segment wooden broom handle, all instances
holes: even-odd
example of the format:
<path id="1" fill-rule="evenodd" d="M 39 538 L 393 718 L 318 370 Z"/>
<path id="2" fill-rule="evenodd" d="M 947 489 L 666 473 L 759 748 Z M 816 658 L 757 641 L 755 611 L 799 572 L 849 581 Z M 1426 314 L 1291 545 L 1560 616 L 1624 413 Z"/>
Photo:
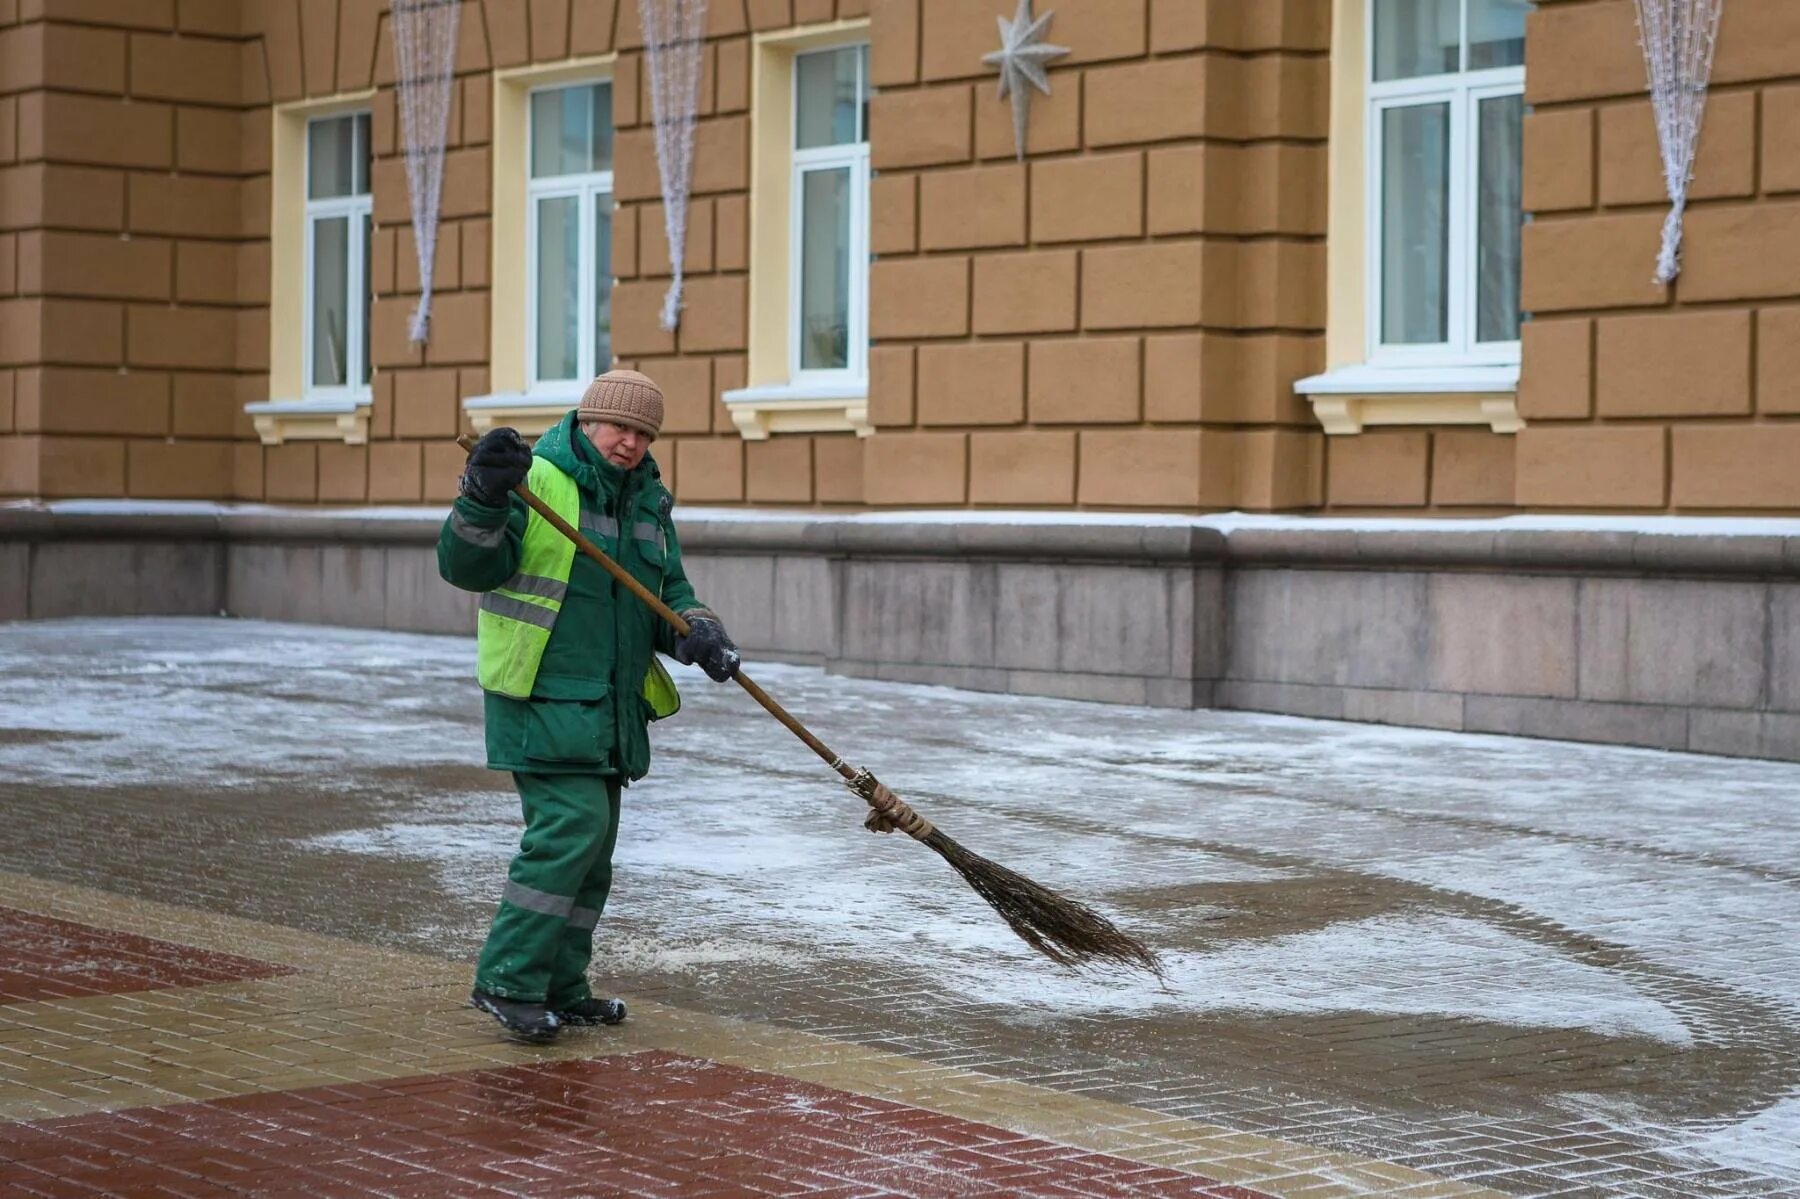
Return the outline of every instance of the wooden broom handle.
<path id="1" fill-rule="evenodd" d="M 587 556 L 594 560 L 683 637 L 691 632 L 689 623 L 665 604 L 660 598 L 564 519 L 522 482 L 513 492 Z M 819 739 L 740 669 L 734 676 L 736 682 L 766 710 L 846 780 L 853 778 L 857 772 L 841 760 Z M 473 450 L 477 439 L 463 434 L 456 442 L 467 453 Z"/>

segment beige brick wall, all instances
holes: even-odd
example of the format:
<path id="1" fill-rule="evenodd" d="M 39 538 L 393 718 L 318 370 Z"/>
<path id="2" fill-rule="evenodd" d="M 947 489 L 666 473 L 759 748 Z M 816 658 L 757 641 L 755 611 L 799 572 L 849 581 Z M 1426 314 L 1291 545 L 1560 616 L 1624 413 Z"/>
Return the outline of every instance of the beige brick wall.
<path id="1" fill-rule="evenodd" d="M 266 337 L 256 271 L 244 269 L 245 247 L 261 235 L 255 173 L 266 168 L 243 118 L 250 35 L 238 5 L 112 3 L 0 6 L 0 495 L 228 498 L 236 493 L 238 452 L 252 432 L 242 412 L 244 371 L 257 369 Z"/>
<path id="2" fill-rule="evenodd" d="M 1536 318 L 1526 327 L 1519 411 L 1530 426 L 1517 438 L 1513 504 L 1530 509 L 1664 510 L 1690 512 L 1794 510 L 1795 488 L 1800 318 L 1800 26 L 1800 7 L 1782 0 L 1735 0 L 1725 8 L 1687 215 L 1681 274 L 1666 288 L 1651 281 L 1666 199 L 1629 0 L 1541 0 L 1528 28 L 1525 204 L 1535 215 L 1524 236 L 1523 304 Z"/>
<path id="3" fill-rule="evenodd" d="M 1291 383 L 1323 367 L 1329 7 L 1314 0 L 1055 0 L 1051 39 L 1075 51 L 1051 66 L 1053 95 L 1033 97 L 1028 160 L 1014 161 L 1010 112 L 981 61 L 1007 0 L 712 0 L 702 89 L 684 324 L 670 335 L 654 319 L 669 275 L 635 5 L 624 0 L 468 0 L 464 10 L 430 345 L 405 340 L 419 282 L 397 140 L 385 1 L 92 3 L 0 5 L 0 494 L 173 496 L 334 503 L 442 501 L 454 487 L 464 397 L 488 391 L 492 71 L 616 50 L 615 346 L 620 359 L 664 381 L 670 418 L 656 455 L 684 501 L 709 503 L 1485 511 L 1528 509 L 1791 511 L 1800 381 L 1800 7 L 1783 0 L 1735 0 L 1726 13 L 1689 212 L 1684 274 L 1669 288 L 1649 282 L 1664 201 L 1629 0 L 1542 0 L 1529 28 L 1523 288 L 1528 311 L 1517 438 L 1470 428 L 1385 429 L 1326 439 Z M 863 15 L 871 19 L 872 82 L 871 438 L 799 434 L 743 443 L 718 397 L 746 378 L 752 35 Z M 241 406 L 268 396 L 270 105 L 369 88 L 374 97 L 373 402 L 369 444 L 261 446 Z"/>
<path id="4" fill-rule="evenodd" d="M 979 58 L 995 41 L 994 6 L 958 0 L 873 0 L 872 162 L 878 175 L 873 216 L 880 259 L 872 272 L 872 418 L 879 430 L 866 448 L 865 485 L 869 504 L 1148 507 L 1298 507 L 1317 502 L 1321 453 L 1244 451 L 1241 434 L 1321 440 L 1305 406 L 1291 401 L 1291 383 L 1321 365 L 1328 5 L 1272 0 L 1249 17 L 1241 4 L 1201 0 L 1066 0 L 1038 7 L 1055 13 L 1049 39 L 1073 51 L 1051 65 L 1051 97 L 1033 96 L 1028 160 L 1015 163 L 1010 104 L 995 98 L 992 72 Z"/>

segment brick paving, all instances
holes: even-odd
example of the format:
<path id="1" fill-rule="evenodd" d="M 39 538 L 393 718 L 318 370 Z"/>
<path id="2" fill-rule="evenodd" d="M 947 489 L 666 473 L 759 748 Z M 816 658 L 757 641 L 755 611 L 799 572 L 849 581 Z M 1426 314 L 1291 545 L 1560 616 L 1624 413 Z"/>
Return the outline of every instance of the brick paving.
<path id="1" fill-rule="evenodd" d="M 287 972 L 285 967 L 53 918 L 0 907 L 0 1004 L 127 992 L 268 977 Z"/>
<path id="2" fill-rule="evenodd" d="M 639 1001 L 633 1022 L 533 1048 L 505 1042 L 464 1005 L 466 966 L 0 872 L 0 897 L 19 910 L 82 911 L 154 942 L 183 935 L 205 954 L 234 958 L 252 947 L 277 967 L 261 978 L 0 1005 L 0 1194 L 554 1194 L 924 1196 L 953 1195 L 1174 1195 L 1330 1199 L 1373 1192 L 1427 1199 L 1493 1195 L 1425 1172 L 1019 1084 L 799 1033 Z"/>
<path id="3" fill-rule="evenodd" d="M 619 1056 L 287 1091 L 209 1102 L 0 1127 L 0 1183 L 20 1194 L 56 1194 L 71 1182 L 130 1192 L 211 1195 L 297 1193 L 316 1195 L 544 1195 L 693 1196 L 802 1193 L 812 1196 L 1121 1196 L 1268 1199 L 1259 1191 L 1213 1183 L 1183 1172 L 1064 1146 L 971 1121 L 672 1053 L 648 1051 Z"/>
<path id="4" fill-rule="evenodd" d="M 928 852 L 866 834 L 803 753 L 730 691 L 684 681 L 686 712 L 657 731 L 657 772 L 627 795 L 618 879 L 598 958 L 635 1013 L 625 1029 L 556 1047 L 555 1061 L 657 1051 L 758 1071 L 1278 1196 L 1613 1195 L 1667 1198 L 1800 1195 L 1800 853 L 1791 833 L 1796 766 L 1200 713 L 1164 713 L 842 681 L 779 666 L 757 675 L 840 750 L 868 763 L 962 842 L 1100 906 L 1159 945 L 1173 968 L 1165 992 L 1120 979 L 1069 979 L 1023 953 Z M 108 622 L 0 627 L 0 907 L 284 967 L 289 974 L 0 1006 L 0 1120 L 36 1122 L 532 1064 L 459 1005 L 518 820 L 505 780 L 479 770 L 479 714 L 464 641 L 229 622 Z"/>

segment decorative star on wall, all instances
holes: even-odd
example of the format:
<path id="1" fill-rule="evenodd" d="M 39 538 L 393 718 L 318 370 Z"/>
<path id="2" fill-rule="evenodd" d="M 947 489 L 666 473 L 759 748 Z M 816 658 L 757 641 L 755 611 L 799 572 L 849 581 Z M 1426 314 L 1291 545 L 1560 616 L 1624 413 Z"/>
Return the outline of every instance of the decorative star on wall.
<path id="1" fill-rule="evenodd" d="M 1016 157 L 1022 161 L 1025 155 L 1030 98 L 1027 83 L 1048 96 L 1051 90 L 1045 65 L 1049 60 L 1068 54 L 1070 49 L 1042 42 L 1054 14 L 1049 12 L 1034 20 L 1031 13 L 1031 0 L 1018 0 L 1017 12 L 1010 22 L 1003 16 L 997 18 L 1003 48 L 983 56 L 983 61 L 999 68 L 998 98 L 1005 99 L 1011 95 L 1015 139 Z"/>

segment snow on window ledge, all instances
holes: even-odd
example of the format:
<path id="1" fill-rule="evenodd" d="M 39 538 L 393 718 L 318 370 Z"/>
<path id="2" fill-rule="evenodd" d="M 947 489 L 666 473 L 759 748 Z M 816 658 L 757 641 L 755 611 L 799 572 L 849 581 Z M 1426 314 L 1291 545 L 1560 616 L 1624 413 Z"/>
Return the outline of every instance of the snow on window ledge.
<path id="1" fill-rule="evenodd" d="M 1359 364 L 1337 368 L 1295 382 L 1294 391 L 1308 400 L 1327 435 L 1356 434 L 1371 425 L 1431 425 L 1444 424 L 1487 425 L 1497 434 L 1514 434 L 1525 426 L 1517 411 L 1518 365 L 1447 366 L 1443 365 L 1394 367 Z"/>
<path id="2" fill-rule="evenodd" d="M 764 440 L 776 433 L 796 433 L 852 431 L 860 437 L 871 436 L 874 430 L 868 418 L 868 389 L 866 381 L 859 380 L 838 384 L 774 384 L 727 391 L 721 396 L 738 430 L 745 441 Z"/>
<path id="3" fill-rule="evenodd" d="M 582 390 L 565 391 L 508 392 L 468 397 L 463 402 L 463 409 L 478 436 L 498 427 L 512 427 L 525 437 L 535 438 L 559 422 L 569 411 L 580 403 Z"/>
<path id="4" fill-rule="evenodd" d="M 367 392 L 331 398 L 282 399 L 245 404 L 245 412 L 251 416 L 261 444 L 276 447 L 288 441 L 313 440 L 339 441 L 352 445 L 366 444 L 373 397 Z"/>

